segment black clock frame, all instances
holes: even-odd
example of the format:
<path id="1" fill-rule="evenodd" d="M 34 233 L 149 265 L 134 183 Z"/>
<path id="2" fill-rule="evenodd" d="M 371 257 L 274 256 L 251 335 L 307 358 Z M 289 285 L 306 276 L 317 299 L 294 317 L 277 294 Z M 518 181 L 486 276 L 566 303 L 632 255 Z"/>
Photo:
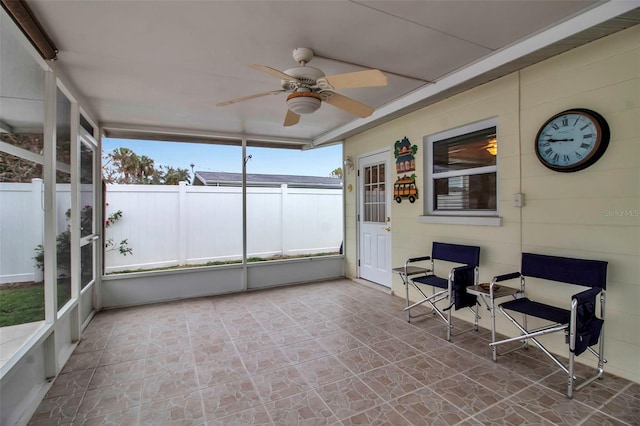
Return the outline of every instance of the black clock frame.
<path id="1" fill-rule="evenodd" d="M 544 166 L 554 171 L 566 173 L 582 170 L 592 165 L 601 158 L 608 147 L 610 139 L 610 128 L 605 118 L 600 114 L 593 110 L 582 108 L 573 108 L 556 114 L 544 122 L 537 134 L 535 140 L 535 152 L 538 159 Z M 543 131 L 548 124 L 560 116 L 573 113 L 585 116 L 589 119 L 594 122 L 598 130 L 599 140 L 596 141 L 596 148 L 590 155 L 580 162 L 570 166 L 558 166 L 550 164 L 543 159 L 539 152 L 539 139 Z"/>

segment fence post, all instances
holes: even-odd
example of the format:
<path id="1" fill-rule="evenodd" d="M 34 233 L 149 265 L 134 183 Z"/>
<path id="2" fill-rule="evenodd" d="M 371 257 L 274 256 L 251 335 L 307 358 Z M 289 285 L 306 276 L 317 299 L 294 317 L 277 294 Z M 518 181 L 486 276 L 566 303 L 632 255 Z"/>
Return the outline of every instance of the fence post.
<path id="1" fill-rule="evenodd" d="M 31 180 L 32 187 L 31 188 L 31 201 L 33 218 L 32 221 L 32 234 L 31 234 L 34 250 L 37 245 L 43 245 L 44 213 L 42 206 L 43 188 L 43 180 L 40 178 L 35 178 Z M 34 260 L 33 267 L 33 282 L 42 282 L 44 278 L 42 269 L 37 266 Z M 35 251 L 33 253 L 35 256 Z"/>
<path id="2" fill-rule="evenodd" d="M 186 182 L 180 181 L 178 187 L 179 194 L 178 201 L 179 206 L 178 211 L 178 232 L 179 254 L 179 265 L 182 266 L 187 264 L 187 214 L 187 203 L 186 199 L 187 195 L 186 188 Z"/>
<path id="3" fill-rule="evenodd" d="M 283 256 L 288 254 L 288 241 L 287 237 L 289 220 L 288 213 L 289 209 L 288 202 L 288 184 L 281 184 L 281 226 L 280 249 Z"/>

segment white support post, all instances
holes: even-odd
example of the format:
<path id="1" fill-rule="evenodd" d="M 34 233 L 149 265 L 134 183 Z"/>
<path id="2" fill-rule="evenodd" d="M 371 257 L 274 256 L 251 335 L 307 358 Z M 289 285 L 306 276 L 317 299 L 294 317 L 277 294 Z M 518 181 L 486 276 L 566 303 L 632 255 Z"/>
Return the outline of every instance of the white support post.
<path id="1" fill-rule="evenodd" d="M 44 184 L 44 214 L 45 218 L 44 233 L 44 273 L 45 283 L 44 287 L 45 301 L 45 322 L 54 323 L 57 316 L 57 230 L 56 193 L 56 93 L 57 89 L 55 72 L 47 70 L 44 74 L 45 79 L 44 83 L 45 89 L 44 133 L 43 137 L 44 149 L 43 178 Z"/>
<path id="2" fill-rule="evenodd" d="M 187 264 L 187 230 L 188 224 L 186 219 L 187 217 L 187 203 L 186 182 L 180 181 L 178 187 L 179 196 L 178 201 L 179 206 L 178 211 L 178 227 L 179 249 L 179 255 L 178 257 L 180 266 Z"/>
<path id="3" fill-rule="evenodd" d="M 289 241 L 287 237 L 288 233 L 288 229 L 287 224 L 290 223 L 288 215 L 288 184 L 281 184 L 281 226 L 280 249 L 281 255 L 286 256 L 288 253 L 288 245 Z"/>
<path id="4" fill-rule="evenodd" d="M 39 245 L 43 246 L 44 240 L 44 216 L 42 206 L 43 208 L 43 180 L 39 178 L 35 178 L 31 180 L 32 188 L 32 193 L 31 191 L 32 202 L 31 200 L 33 219 L 32 218 L 31 235 L 33 239 L 32 247 L 35 247 Z M 34 263 L 33 276 L 33 282 L 42 282 L 44 278 L 43 270 Z"/>

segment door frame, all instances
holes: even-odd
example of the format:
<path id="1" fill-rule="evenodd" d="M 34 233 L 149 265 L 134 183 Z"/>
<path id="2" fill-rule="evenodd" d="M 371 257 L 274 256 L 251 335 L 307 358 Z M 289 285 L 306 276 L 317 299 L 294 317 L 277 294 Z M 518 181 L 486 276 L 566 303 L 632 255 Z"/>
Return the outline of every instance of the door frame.
<path id="1" fill-rule="evenodd" d="M 363 195 L 361 170 L 363 161 L 369 157 L 383 154 L 386 156 L 385 161 L 385 176 L 386 192 L 385 196 L 386 212 L 386 216 L 392 219 L 391 211 L 393 190 L 393 186 L 391 180 L 391 147 L 386 147 L 380 149 L 361 154 L 356 157 L 356 253 L 356 265 L 357 277 L 363 279 L 361 275 L 361 265 L 360 263 L 362 250 L 361 243 L 361 220 L 363 201 L 361 198 Z M 386 278 L 386 283 L 379 283 L 370 281 L 390 289 L 391 289 L 392 281 L 392 266 L 391 268 L 392 256 L 391 250 L 392 244 L 392 237 L 393 233 L 389 232 L 387 247 L 388 251 L 387 260 L 389 267 L 388 275 Z"/>

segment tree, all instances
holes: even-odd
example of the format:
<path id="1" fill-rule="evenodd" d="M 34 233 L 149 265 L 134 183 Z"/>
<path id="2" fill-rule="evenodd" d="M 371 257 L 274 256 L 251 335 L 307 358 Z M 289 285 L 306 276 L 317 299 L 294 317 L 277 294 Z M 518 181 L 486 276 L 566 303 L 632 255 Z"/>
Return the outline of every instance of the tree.
<path id="1" fill-rule="evenodd" d="M 43 178 L 43 172 L 42 165 L 19 157 L 8 154 L 4 152 L 0 154 L 0 182 L 25 183 L 31 182 L 32 178 Z M 43 134 L 29 133 L 19 134 L 3 133 L 0 136 L 0 141 L 6 142 L 17 147 L 33 152 L 37 154 L 42 154 Z"/>
<path id="2" fill-rule="evenodd" d="M 342 178 L 343 176 L 343 171 L 341 167 L 338 167 L 331 172 L 330 176 L 333 177 Z"/>
<path id="3" fill-rule="evenodd" d="M 103 174 L 106 183 L 129 184 L 147 184 L 176 185 L 181 181 L 190 182 L 188 169 L 175 168 L 171 166 L 161 166 L 156 167 L 153 159 L 145 155 L 138 156 L 134 151 L 127 148 L 121 147 L 114 150 L 104 157 Z"/>

